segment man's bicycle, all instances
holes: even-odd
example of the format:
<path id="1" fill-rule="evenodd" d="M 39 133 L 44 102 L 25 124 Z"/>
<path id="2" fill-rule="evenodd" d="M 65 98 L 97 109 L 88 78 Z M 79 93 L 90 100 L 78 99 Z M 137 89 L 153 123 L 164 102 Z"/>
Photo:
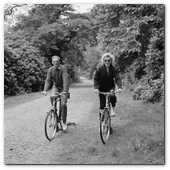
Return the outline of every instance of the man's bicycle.
<path id="1" fill-rule="evenodd" d="M 100 119 L 100 136 L 103 143 L 105 144 L 108 139 L 110 135 L 112 130 L 111 123 L 111 115 L 110 117 L 111 110 L 110 99 L 110 95 L 113 95 L 113 91 L 112 93 L 106 92 L 98 92 L 101 94 L 105 95 L 106 101 L 106 105 L 104 109 L 101 114 Z"/>
<path id="2" fill-rule="evenodd" d="M 48 112 L 47 113 L 45 121 L 45 133 L 46 137 L 49 141 L 53 140 L 56 133 L 57 132 L 62 131 L 60 130 L 64 130 L 63 129 L 61 121 L 61 96 L 62 94 L 58 92 L 57 92 L 55 96 L 54 95 L 53 105 L 53 109 L 52 109 Z"/>

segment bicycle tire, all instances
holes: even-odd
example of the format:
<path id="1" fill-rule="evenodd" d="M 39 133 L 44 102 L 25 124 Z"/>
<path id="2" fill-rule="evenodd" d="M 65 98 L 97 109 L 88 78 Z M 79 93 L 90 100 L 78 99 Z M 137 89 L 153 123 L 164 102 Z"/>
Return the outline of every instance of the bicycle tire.
<path id="1" fill-rule="evenodd" d="M 110 115 L 108 109 L 105 109 L 101 115 L 100 120 L 100 136 L 103 143 L 103 144 L 107 144 L 106 143 L 110 135 L 111 121 Z"/>
<path id="2" fill-rule="evenodd" d="M 56 131 L 58 131 L 57 121 L 57 117 L 55 113 L 54 115 L 54 111 L 52 111 L 48 112 L 48 113 L 45 120 L 45 133 L 46 137 L 49 141 L 53 140 L 56 133 Z"/>

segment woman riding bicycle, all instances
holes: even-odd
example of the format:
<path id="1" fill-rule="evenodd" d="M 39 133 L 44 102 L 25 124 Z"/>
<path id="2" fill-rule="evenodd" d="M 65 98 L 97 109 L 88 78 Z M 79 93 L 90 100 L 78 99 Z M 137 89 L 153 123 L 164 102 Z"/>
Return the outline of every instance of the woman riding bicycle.
<path id="1" fill-rule="evenodd" d="M 112 92 L 113 90 L 113 94 L 114 95 L 110 96 L 110 101 L 112 105 L 112 109 L 111 116 L 115 116 L 115 108 L 117 100 L 115 95 L 114 94 L 115 86 L 115 82 L 118 87 L 117 93 L 118 92 L 122 92 L 122 84 L 121 79 L 118 72 L 114 66 L 113 65 L 114 61 L 114 57 L 113 55 L 109 53 L 104 53 L 101 59 L 102 64 L 101 66 L 97 68 L 94 78 L 94 91 L 95 93 L 99 93 L 99 91 L 104 92 Z M 105 96 L 101 94 L 99 94 L 100 104 L 100 113 L 104 108 L 106 103 L 105 102 Z"/>

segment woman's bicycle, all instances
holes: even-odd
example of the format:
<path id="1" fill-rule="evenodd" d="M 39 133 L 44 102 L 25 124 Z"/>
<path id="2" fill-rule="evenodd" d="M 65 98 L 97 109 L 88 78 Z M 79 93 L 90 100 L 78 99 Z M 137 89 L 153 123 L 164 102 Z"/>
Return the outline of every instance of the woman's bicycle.
<path id="1" fill-rule="evenodd" d="M 112 130 L 111 125 L 111 118 L 110 114 L 111 112 L 110 99 L 110 95 L 113 95 L 113 91 L 112 93 L 106 92 L 98 92 L 101 94 L 105 95 L 106 101 L 106 105 L 104 109 L 101 114 L 100 119 L 100 136 L 103 143 L 105 144 L 108 139 L 110 135 Z"/>
<path id="2" fill-rule="evenodd" d="M 55 96 L 54 95 L 53 105 L 53 109 L 52 109 L 48 112 L 47 113 L 45 121 L 45 133 L 46 137 L 49 141 L 53 140 L 56 133 L 57 132 L 62 131 L 63 129 L 61 121 L 61 96 L 62 94 L 58 92 L 57 92 Z"/>

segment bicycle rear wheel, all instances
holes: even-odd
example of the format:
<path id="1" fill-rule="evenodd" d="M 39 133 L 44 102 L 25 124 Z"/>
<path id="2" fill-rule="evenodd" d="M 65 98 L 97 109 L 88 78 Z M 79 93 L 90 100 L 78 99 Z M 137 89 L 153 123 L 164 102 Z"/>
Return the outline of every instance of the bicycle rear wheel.
<path id="1" fill-rule="evenodd" d="M 105 144 L 108 139 L 110 135 L 111 121 L 109 111 L 106 109 L 105 109 L 102 114 L 100 118 L 100 136 L 103 143 Z"/>
<path id="2" fill-rule="evenodd" d="M 50 142 L 53 138 L 54 140 L 54 137 L 56 133 L 58 127 L 57 124 L 57 117 L 55 113 L 53 112 L 55 111 L 50 111 L 47 115 L 45 121 L 45 133 L 46 137 Z"/>

